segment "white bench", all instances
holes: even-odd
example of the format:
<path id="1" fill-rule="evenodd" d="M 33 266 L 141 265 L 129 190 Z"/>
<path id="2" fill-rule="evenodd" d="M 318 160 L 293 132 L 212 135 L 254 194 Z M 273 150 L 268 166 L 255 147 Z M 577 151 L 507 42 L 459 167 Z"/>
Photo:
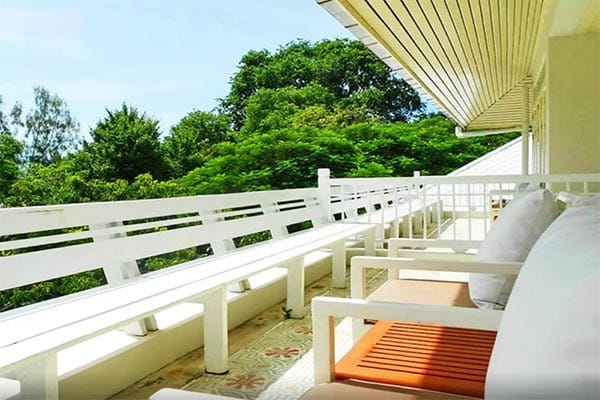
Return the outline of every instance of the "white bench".
<path id="1" fill-rule="evenodd" d="M 58 386 L 56 352 L 98 334 L 128 325 L 128 331 L 135 334 L 157 329 L 152 314 L 191 299 L 204 304 L 205 365 L 208 372 L 223 373 L 227 371 L 227 286 L 270 268 L 282 265 L 288 269 L 288 306 L 294 317 L 302 317 L 304 305 L 304 255 L 320 249 L 331 249 L 334 286 L 345 286 L 345 241 L 360 234 L 365 242 L 366 254 L 374 255 L 375 246 L 375 226 L 366 224 L 330 223 L 316 188 L 151 200 L 31 207 L 0 210 L 0 236 L 9 239 L 0 243 L 0 249 L 10 254 L 0 258 L 0 290 L 11 288 L 85 271 L 102 268 L 109 284 L 97 288 L 0 314 L 0 376 L 20 381 L 24 398 L 58 398 Z M 209 246 L 214 254 L 154 272 L 140 274 L 137 261 L 185 249 Z M 247 235 L 271 236 L 269 240 L 236 249 Z M 311 224 L 312 228 L 290 234 L 288 227 Z M 40 236 L 25 238 L 17 236 L 37 232 Z"/>

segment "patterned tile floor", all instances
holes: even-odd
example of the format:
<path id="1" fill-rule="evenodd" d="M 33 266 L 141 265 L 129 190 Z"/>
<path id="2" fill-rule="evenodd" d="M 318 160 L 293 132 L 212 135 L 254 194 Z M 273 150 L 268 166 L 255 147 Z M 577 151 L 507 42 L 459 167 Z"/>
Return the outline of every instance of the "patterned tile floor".
<path id="1" fill-rule="evenodd" d="M 298 386 L 285 395 L 279 395 L 276 388 L 286 387 L 285 381 L 267 389 L 288 372 L 287 377 L 292 380 L 296 370 L 304 371 L 312 365 L 289 370 L 299 361 L 305 364 L 311 361 L 305 356 L 312 348 L 312 335 L 310 311 L 310 305 L 306 306 L 306 316 L 302 319 L 285 319 L 281 310 L 283 302 L 262 313 L 230 332 L 229 338 L 230 346 L 229 373 L 224 375 L 203 374 L 203 350 L 199 349 L 188 354 L 147 377 L 113 397 L 114 400 L 129 399 L 147 399 L 151 394 L 164 387 L 179 388 L 191 391 L 224 395 L 242 399 L 288 399 L 297 398 Z M 306 298 L 309 303 L 313 296 L 321 295 L 337 297 L 348 297 L 348 289 L 330 289 L 330 275 L 307 287 Z M 369 274 L 369 288 L 376 288 L 385 278 L 385 274 L 378 272 Z"/>

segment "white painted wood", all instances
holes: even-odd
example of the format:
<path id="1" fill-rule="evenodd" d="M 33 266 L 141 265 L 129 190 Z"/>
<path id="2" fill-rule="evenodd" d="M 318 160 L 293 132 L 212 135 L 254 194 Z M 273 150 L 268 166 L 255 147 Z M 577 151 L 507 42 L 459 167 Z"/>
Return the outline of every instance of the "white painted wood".
<path id="1" fill-rule="evenodd" d="M 419 270 L 445 271 L 450 272 L 467 272 L 496 274 L 517 275 L 521 269 L 522 263 L 512 262 L 488 262 L 470 261 L 450 259 L 446 260 L 442 259 L 438 259 L 434 260 L 430 259 L 399 258 L 387 257 L 370 257 L 358 256 L 352 258 L 351 265 L 351 275 L 362 268 L 402 269 Z"/>
<path id="2" fill-rule="evenodd" d="M 365 255 L 368 256 L 375 256 L 376 254 L 376 234 L 375 227 L 371 228 L 363 231 L 364 242 L 365 250 Z"/>
<path id="3" fill-rule="evenodd" d="M 10 377 L 20 382 L 20 396 L 16 398 L 29 399 L 40 399 L 59 400 L 56 352 L 50 352 L 26 361 L 19 369 L 10 373 Z"/>
<path id="4" fill-rule="evenodd" d="M 0 400 L 17 400 L 21 399 L 21 383 L 17 380 L 4 378 L 0 378 Z"/>
<path id="5" fill-rule="evenodd" d="M 201 284 L 211 277 L 222 276 L 226 283 L 238 280 L 271 267 L 285 264 L 288 260 L 301 256 L 315 250 L 326 247 L 333 241 L 337 241 L 373 228 L 367 225 L 334 224 L 312 231 L 292 235 L 284 241 L 272 242 L 239 250 L 226 256 L 190 264 L 184 268 L 161 271 L 145 275 L 134 282 L 125 282 L 121 285 L 106 289 L 100 294 L 93 292 L 80 294 L 76 301 L 70 300 L 63 303 L 59 303 L 48 309 L 37 310 L 28 314 L 19 314 L 10 318 L 0 319 L 1 326 L 14 335 L 9 334 L 0 336 L 0 345 L 18 340 L 27 330 L 31 336 L 41 334 L 46 330 L 68 325 L 81 319 L 123 306 L 124 302 L 140 301 L 151 296 L 177 289 L 183 285 L 199 282 L 201 288 Z M 197 289 L 199 293 L 207 289 Z"/>
<path id="6" fill-rule="evenodd" d="M 103 265 L 102 267 L 106 279 L 109 284 L 115 283 L 119 283 L 125 280 L 139 276 L 140 272 L 136 260 L 130 260 L 119 263 Z M 154 315 L 143 320 L 135 322 L 122 328 L 122 330 L 131 335 L 140 336 L 145 336 L 149 330 L 156 330 L 158 329 Z M 104 224 L 92 225 L 88 226 L 95 242 L 99 242 L 118 238 L 122 238 L 126 236 L 123 232 L 119 232 L 108 235 L 104 234 L 95 234 L 95 230 L 104 228 L 119 227 L 123 227 L 122 222 L 118 221 Z"/>
<path id="7" fill-rule="evenodd" d="M 334 332 L 334 319 L 326 315 L 313 315 L 313 342 L 314 370 L 315 376 L 315 385 L 322 383 L 330 382 L 334 380 L 335 347 Z M 313 299 L 313 308 L 315 303 Z"/>
<path id="8" fill-rule="evenodd" d="M 388 241 L 388 247 L 389 251 L 388 254 L 393 257 L 397 255 L 399 251 L 403 251 L 403 248 L 448 248 L 457 253 L 464 253 L 471 249 L 477 249 L 481 243 L 481 241 L 455 240 L 431 239 L 417 239 L 393 238 Z"/>
<path id="9" fill-rule="evenodd" d="M 304 263 L 304 257 L 298 257 L 291 260 L 286 263 L 287 273 L 287 299 L 286 308 L 291 311 L 291 317 L 296 318 L 304 318 L 304 294 L 305 286 Z"/>
<path id="10" fill-rule="evenodd" d="M 336 288 L 342 288 L 346 287 L 346 270 L 345 249 L 345 245 L 344 241 L 338 241 L 331 244 L 332 262 L 332 286 Z"/>
<path id="11" fill-rule="evenodd" d="M 332 215 L 330 196 L 330 170 L 326 168 L 322 168 L 317 170 L 318 178 L 318 194 L 317 194 L 320 205 L 321 203 L 325 209 L 325 215 L 328 222 L 332 220 L 330 216 Z"/>
<path id="12" fill-rule="evenodd" d="M 323 248 L 335 248 L 336 270 L 345 269 L 345 239 L 364 234 L 366 253 L 375 253 L 374 226 L 366 224 L 322 224 L 326 217 L 314 190 L 301 190 L 288 193 L 235 194 L 230 197 L 214 196 L 143 202 L 118 202 L 115 213 L 108 213 L 103 204 L 93 204 L 89 210 L 98 212 L 91 217 L 80 204 L 32 210 L 38 219 L 48 215 L 43 229 L 58 229 L 77 226 L 77 232 L 60 232 L 32 241 L 16 241 L 13 248 L 53 244 L 54 248 L 13 255 L 0 259 L 0 277 L 9 277 L 1 284 L 10 287 L 101 267 L 105 270 L 109 285 L 26 308 L 21 312 L 8 312 L 0 315 L 0 329 L 4 334 L 0 338 L 0 375 L 5 375 L 29 358 L 50 354 L 88 338 L 151 316 L 156 312 L 183 302 L 198 299 L 205 304 L 207 371 L 217 373 L 225 373 L 227 353 L 226 299 L 223 288 L 269 268 L 294 263 L 292 274 L 298 277 L 289 297 L 298 318 L 303 308 L 304 254 Z M 184 263 L 167 269 L 139 276 L 136 260 L 217 241 L 224 244 L 217 255 Z M 266 230 L 279 233 L 272 240 L 240 249 L 224 245 L 236 237 Z M 316 228 L 289 235 L 285 226 L 308 220 L 312 221 Z M 46 368 L 45 376 L 56 378 L 54 369 Z M 73 243 L 65 246 L 64 241 L 83 240 L 94 241 Z M 23 215 L 22 210 L 10 210 L 12 215 Z M 100 213 L 105 219 L 98 220 Z"/>
<path id="13" fill-rule="evenodd" d="M 312 301 L 312 308 L 313 318 L 326 317 L 342 317 L 361 318 L 435 324 L 453 327 L 462 327 L 474 329 L 497 330 L 503 311 L 499 310 L 482 310 L 474 308 L 468 308 L 448 306 L 388 302 L 380 302 L 361 299 L 354 299 L 327 297 L 315 297 Z M 313 332 L 313 335 L 319 335 L 319 332 Z"/>
<path id="14" fill-rule="evenodd" d="M 204 354 L 206 373 L 223 374 L 228 371 L 228 344 L 227 305 L 226 290 L 225 286 L 220 286 L 201 297 L 204 304 Z"/>

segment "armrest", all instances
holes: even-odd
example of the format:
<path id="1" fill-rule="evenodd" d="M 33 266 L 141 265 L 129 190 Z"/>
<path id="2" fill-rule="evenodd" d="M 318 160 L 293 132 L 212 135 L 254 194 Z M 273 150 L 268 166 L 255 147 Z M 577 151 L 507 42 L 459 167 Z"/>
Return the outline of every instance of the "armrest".
<path id="1" fill-rule="evenodd" d="M 482 241 L 472 240 L 455 240 L 433 239 L 419 239 L 397 238 L 392 238 L 388 240 L 389 256 L 396 256 L 398 251 L 401 251 L 401 247 L 420 248 L 427 248 L 432 247 L 452 249 L 455 253 L 464 253 L 470 249 L 478 249 L 478 248 Z"/>
<path id="2" fill-rule="evenodd" d="M 497 330 L 503 311 L 499 310 L 485 310 L 446 306 L 401 303 L 379 302 L 366 300 L 325 297 L 315 297 L 312 301 L 313 335 L 313 345 L 315 372 L 315 384 L 331 381 L 334 377 L 335 340 L 334 335 L 334 317 L 346 317 L 375 319 L 437 324 L 454 327 L 462 327 L 476 329 Z"/>
<path id="3" fill-rule="evenodd" d="M 388 279 L 393 279 L 397 278 L 399 271 L 403 269 L 457 272 L 498 274 L 509 275 L 518 275 L 518 274 L 523 263 L 509 262 L 488 262 L 457 260 L 434 260 L 407 258 L 377 257 L 356 256 L 351 259 L 351 298 L 364 298 L 366 295 L 366 283 L 365 268 L 379 268 L 388 270 Z"/>

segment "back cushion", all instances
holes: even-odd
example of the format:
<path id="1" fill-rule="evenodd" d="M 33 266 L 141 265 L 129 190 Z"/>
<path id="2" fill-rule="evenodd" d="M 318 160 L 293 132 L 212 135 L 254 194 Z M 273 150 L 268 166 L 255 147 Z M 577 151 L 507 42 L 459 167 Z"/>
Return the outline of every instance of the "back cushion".
<path id="1" fill-rule="evenodd" d="M 553 196 L 548 190 L 540 189 L 532 191 L 524 192 L 510 202 L 506 208 L 502 210 L 497 220 L 492 225 L 485 239 L 480 246 L 476 257 L 477 261 L 496 262 L 523 262 L 539 237 L 558 214 L 558 209 Z M 515 279 L 503 275 L 483 274 L 469 274 L 469 290 L 472 301 L 480 308 L 489 309 L 504 309 Z"/>
<path id="2" fill-rule="evenodd" d="M 486 380 L 485 399 L 600 399 L 600 206 L 570 207 L 550 226 L 535 245 L 522 268 L 501 321 Z"/>

